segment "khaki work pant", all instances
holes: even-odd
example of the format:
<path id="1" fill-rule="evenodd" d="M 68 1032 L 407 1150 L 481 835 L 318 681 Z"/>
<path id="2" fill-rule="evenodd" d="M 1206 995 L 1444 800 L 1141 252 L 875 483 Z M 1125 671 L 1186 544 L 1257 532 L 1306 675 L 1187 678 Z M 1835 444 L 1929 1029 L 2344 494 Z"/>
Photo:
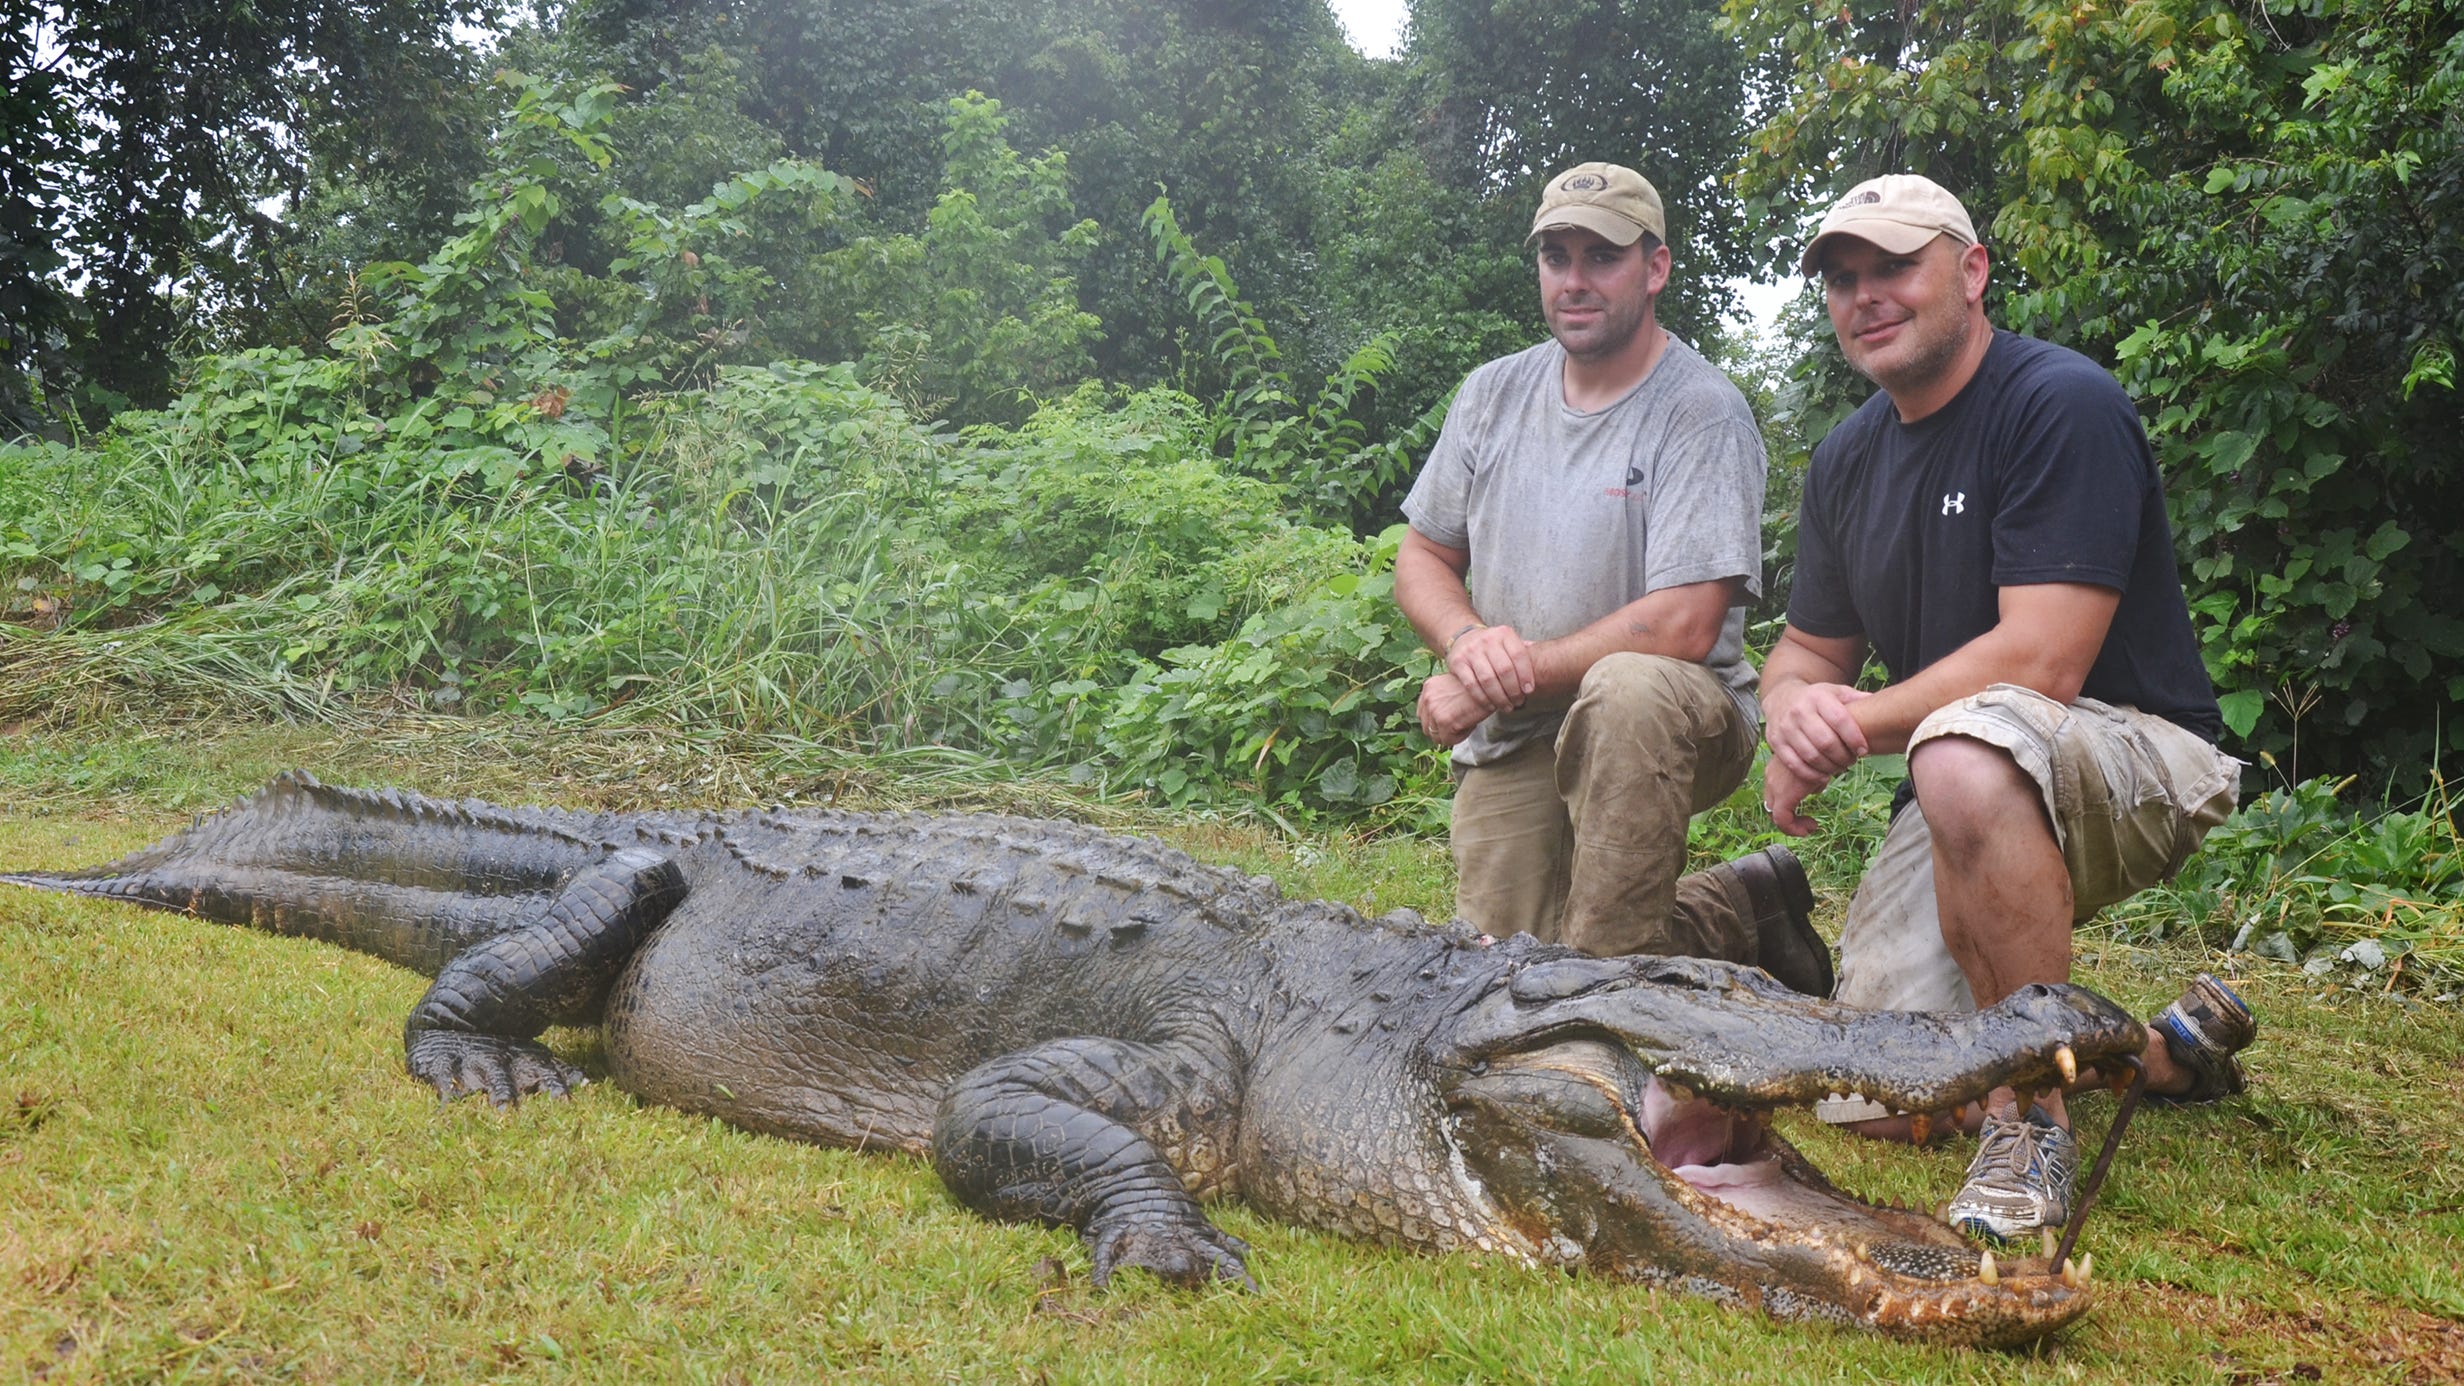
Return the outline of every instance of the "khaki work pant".
<path id="1" fill-rule="evenodd" d="M 1458 771 L 1450 838 L 1458 869 L 1457 913 L 1483 932 L 1500 939 L 1522 931 L 1599 956 L 1645 953 L 1759 963 L 1751 904 L 1732 873 L 1719 869 L 1683 877 L 1688 819 L 1725 799 L 1745 779 L 1755 752 L 1755 732 L 1725 687 L 1700 663 L 1623 652 L 1603 659 L 1587 674 L 1554 743 L 1536 742 L 1491 765 Z"/>

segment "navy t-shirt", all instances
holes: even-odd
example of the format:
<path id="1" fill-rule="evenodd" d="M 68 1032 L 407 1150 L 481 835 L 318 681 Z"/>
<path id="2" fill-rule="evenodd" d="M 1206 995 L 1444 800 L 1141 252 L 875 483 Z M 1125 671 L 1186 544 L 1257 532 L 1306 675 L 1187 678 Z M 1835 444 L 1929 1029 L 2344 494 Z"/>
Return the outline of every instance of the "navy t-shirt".
<path id="1" fill-rule="evenodd" d="M 1894 681 L 1911 676 L 1999 623 L 1999 587 L 2043 583 L 2087 583 L 2120 591 L 2121 602 L 2081 694 L 2163 717 L 2214 743 L 2222 724 L 2182 596 L 2158 472 L 2142 425 L 2126 394 L 2108 373 L 2076 351 L 1998 330 L 1976 375 L 1949 405 L 1913 424 L 1901 423 L 1887 394 L 1879 391 L 1817 446 L 1804 489 L 1788 623 L 1813 636 L 1867 638 Z"/>

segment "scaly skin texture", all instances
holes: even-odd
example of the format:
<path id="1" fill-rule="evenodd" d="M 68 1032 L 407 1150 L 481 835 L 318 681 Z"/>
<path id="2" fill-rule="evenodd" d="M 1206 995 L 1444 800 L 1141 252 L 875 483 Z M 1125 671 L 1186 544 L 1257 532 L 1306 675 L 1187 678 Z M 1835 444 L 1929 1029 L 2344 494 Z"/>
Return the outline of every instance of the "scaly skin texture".
<path id="1" fill-rule="evenodd" d="M 1754 969 L 1674 958 L 1594 959 L 1522 938 L 1493 946 L 1464 928 L 1284 899 L 1269 881 L 1203 865 L 1167 847 L 1062 823 L 999 818 L 786 813 L 589 815 L 329 788 L 298 773 L 160 845 L 90 872 L 0 876 L 21 885 L 109 898 L 359 948 L 436 979 L 406 1024 L 407 1067 L 443 1095 L 561 1093 L 583 1077 L 534 1041 L 548 1024 L 601 1024 L 612 1080 L 639 1097 L 795 1139 L 928 1156 L 956 1197 L 989 1215 L 1078 1228 L 1100 1282 L 1129 1265 L 1181 1284 L 1249 1280 L 1245 1247 L 1211 1225 L 1202 1201 L 1234 1195 L 1298 1223 L 1426 1251 L 1473 1251 L 1679 1287 L 1770 1312 L 1952 1342 L 2007 1344 L 2043 1335 L 2086 1310 L 2088 1285 L 2031 1257 L 1994 1268 L 1939 1222 L 1844 1196 L 1766 1126 L 1767 1111 L 1850 1090 L 1905 1110 L 1944 1111 L 2004 1083 L 2050 1083 L 2063 1057 L 2082 1066 L 2137 1053 L 2144 1035 L 2129 1015 L 2084 989 L 2037 986 L 1972 1016 L 1863 1012 L 1803 998 Z"/>

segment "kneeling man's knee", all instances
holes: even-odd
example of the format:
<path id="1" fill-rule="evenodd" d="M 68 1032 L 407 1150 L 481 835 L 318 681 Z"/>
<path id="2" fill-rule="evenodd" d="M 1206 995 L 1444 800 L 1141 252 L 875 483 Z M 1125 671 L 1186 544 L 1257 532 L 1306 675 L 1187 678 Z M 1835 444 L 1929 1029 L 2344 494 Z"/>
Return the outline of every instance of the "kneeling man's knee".
<path id="1" fill-rule="evenodd" d="M 2041 817 L 2044 813 L 2040 787 L 2005 748 L 1968 735 L 1946 734 L 1925 741 L 1909 752 L 1909 773 L 1935 838 L 1956 840 L 2015 815 Z"/>
<path id="2" fill-rule="evenodd" d="M 1663 758 L 1681 751 L 1697 757 L 1708 748 L 1734 742 L 1749 762 L 1753 737 L 1718 680 L 1701 664 L 1659 655 L 1621 652 L 1602 658 L 1587 672 L 1560 736 L 1560 755 L 1584 755 L 1579 747 L 1623 747 L 1619 754 L 1643 753 Z"/>
<path id="3" fill-rule="evenodd" d="M 1578 698 L 1620 706 L 1667 707 L 1685 704 L 1696 695 L 1696 686 L 1707 673 L 1701 665 L 1668 656 L 1621 651 L 1603 657 L 1592 665 L 1581 682 Z"/>

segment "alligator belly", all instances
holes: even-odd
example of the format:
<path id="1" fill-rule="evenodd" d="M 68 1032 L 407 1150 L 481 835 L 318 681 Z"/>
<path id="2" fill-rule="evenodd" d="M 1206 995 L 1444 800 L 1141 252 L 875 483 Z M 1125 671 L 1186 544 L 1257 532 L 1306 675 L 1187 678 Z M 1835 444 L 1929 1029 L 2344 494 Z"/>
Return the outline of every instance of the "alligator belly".
<path id="1" fill-rule="evenodd" d="M 604 1015 L 606 1051 L 615 1085 L 647 1101 L 720 1118 L 744 1128 L 822 1144 L 923 1153 L 928 1148 L 935 1110 L 950 1083 L 976 1061 L 952 1049 L 946 1027 L 918 1005 L 893 968 L 834 949 L 831 929 L 809 925 L 726 925 L 693 916 L 691 901 L 642 947 L 616 984 Z"/>

